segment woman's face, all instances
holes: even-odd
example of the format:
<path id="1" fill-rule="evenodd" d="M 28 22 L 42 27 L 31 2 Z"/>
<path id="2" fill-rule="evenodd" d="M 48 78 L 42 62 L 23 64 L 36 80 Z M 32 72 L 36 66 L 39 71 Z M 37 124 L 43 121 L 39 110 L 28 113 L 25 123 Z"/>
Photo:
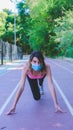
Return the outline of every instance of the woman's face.
<path id="1" fill-rule="evenodd" d="M 31 60 L 31 64 L 38 64 L 36 65 L 40 64 L 40 62 L 38 58 L 37 57 L 33 57 L 32 62 Z"/>
<path id="2" fill-rule="evenodd" d="M 39 58 L 34 57 L 31 62 L 31 68 L 35 71 L 40 71 L 42 69 L 42 65 L 41 65 L 39 60 L 37 59 Z"/>

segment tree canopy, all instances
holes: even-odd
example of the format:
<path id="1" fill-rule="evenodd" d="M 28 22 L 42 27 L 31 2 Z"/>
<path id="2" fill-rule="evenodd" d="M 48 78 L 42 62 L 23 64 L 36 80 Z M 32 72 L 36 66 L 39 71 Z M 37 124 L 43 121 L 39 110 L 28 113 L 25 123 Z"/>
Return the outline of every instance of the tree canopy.
<path id="1" fill-rule="evenodd" d="M 73 15 L 72 17 L 73 11 L 73 0 L 43 0 L 45 1 L 39 0 L 25 0 L 27 1 L 21 0 L 19 3 L 18 1 L 16 6 L 18 10 L 18 12 L 16 15 L 16 40 L 17 46 L 19 46 L 21 47 L 23 52 L 25 53 L 29 53 L 33 50 L 41 50 L 45 55 L 50 56 L 64 56 L 73 57 L 73 36 L 72 38 L 73 32 Z M 0 12 L 1 17 L 0 18 L 0 36 L 4 41 L 8 41 L 10 44 L 14 44 L 14 13 L 8 10 L 3 10 L 3 12 Z"/>

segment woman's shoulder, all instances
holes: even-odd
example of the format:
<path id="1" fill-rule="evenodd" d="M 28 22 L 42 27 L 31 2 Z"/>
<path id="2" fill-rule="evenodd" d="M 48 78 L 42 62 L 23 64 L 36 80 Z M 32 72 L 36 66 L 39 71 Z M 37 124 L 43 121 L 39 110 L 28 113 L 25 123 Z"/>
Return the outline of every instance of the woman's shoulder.
<path id="1" fill-rule="evenodd" d="M 46 63 L 46 65 L 45 63 L 46 69 L 50 69 L 50 65 Z"/>
<path id="2" fill-rule="evenodd" d="M 25 72 L 27 72 L 29 69 L 29 63 L 27 63 L 29 62 L 25 63 L 22 70 Z"/>
<path id="3" fill-rule="evenodd" d="M 50 74 L 51 73 L 51 69 L 49 64 L 46 64 L 46 74 Z"/>

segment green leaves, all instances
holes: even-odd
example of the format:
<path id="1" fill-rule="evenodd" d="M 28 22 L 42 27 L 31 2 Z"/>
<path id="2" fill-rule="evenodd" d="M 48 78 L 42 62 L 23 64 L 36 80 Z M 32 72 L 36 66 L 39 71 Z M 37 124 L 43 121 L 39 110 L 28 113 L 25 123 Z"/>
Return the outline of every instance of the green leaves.
<path id="1" fill-rule="evenodd" d="M 22 50 L 26 53 L 30 52 L 32 50 L 40 50 L 45 53 L 44 54 L 52 56 L 60 55 L 71 56 L 73 55 L 73 30 L 73 10 L 72 12 L 73 4 L 73 0 L 33 0 L 25 0 L 27 1 L 22 0 L 21 2 L 17 3 L 18 14 L 16 14 L 16 35 L 17 45 L 22 47 Z M 14 14 L 6 10 L 4 10 L 4 12 L 0 14 L 0 35 L 3 40 L 7 40 L 8 42 L 13 43 L 14 41 Z"/>
<path id="2" fill-rule="evenodd" d="M 55 42 L 59 43 L 59 46 L 58 46 L 60 50 L 60 51 L 62 54 L 63 55 L 71 57 L 73 57 L 73 48 L 72 50 L 73 46 L 73 14 L 72 16 L 73 12 L 73 11 L 70 10 L 65 12 L 65 16 L 61 17 L 60 18 L 55 20 L 56 22 L 54 31 L 56 35 L 55 38 Z"/>

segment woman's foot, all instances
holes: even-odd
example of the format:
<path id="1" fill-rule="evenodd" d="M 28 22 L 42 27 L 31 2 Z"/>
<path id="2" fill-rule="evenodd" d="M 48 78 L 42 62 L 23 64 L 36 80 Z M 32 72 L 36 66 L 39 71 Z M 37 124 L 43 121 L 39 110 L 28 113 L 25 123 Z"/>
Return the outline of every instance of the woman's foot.
<path id="1" fill-rule="evenodd" d="M 42 95 L 44 95 L 44 91 L 43 86 L 39 86 L 41 96 Z"/>

